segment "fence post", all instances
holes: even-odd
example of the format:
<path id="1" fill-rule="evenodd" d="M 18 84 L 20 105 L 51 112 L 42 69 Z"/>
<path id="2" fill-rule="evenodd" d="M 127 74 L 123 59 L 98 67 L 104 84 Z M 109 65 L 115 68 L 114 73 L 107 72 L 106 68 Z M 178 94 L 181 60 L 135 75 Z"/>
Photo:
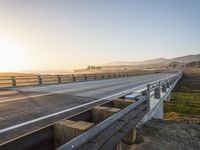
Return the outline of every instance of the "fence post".
<path id="1" fill-rule="evenodd" d="M 41 85 L 42 85 L 42 79 L 41 75 L 39 75 L 37 76 L 38 80 L 38 84 Z"/>
<path id="2" fill-rule="evenodd" d="M 57 75 L 58 83 L 61 83 L 61 76 L 59 75 Z"/>
<path id="3" fill-rule="evenodd" d="M 11 77 L 12 86 L 15 87 L 16 85 L 16 77 L 14 76 Z"/>

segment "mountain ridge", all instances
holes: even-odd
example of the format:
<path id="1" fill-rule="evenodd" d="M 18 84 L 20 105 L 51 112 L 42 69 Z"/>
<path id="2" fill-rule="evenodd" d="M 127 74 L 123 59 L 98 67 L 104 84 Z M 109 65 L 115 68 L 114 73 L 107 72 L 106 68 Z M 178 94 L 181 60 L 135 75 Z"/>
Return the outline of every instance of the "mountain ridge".
<path id="1" fill-rule="evenodd" d="M 165 65 L 170 65 L 168 64 L 172 62 L 176 62 L 185 63 L 183 64 L 189 63 L 195 61 L 200 61 L 200 54 L 195 54 L 197 55 L 188 55 L 177 57 L 172 58 L 168 59 L 164 58 L 159 58 L 147 60 L 141 61 L 117 61 L 109 63 L 104 64 L 104 66 L 128 66 L 141 65 L 160 64 L 158 63 Z"/>

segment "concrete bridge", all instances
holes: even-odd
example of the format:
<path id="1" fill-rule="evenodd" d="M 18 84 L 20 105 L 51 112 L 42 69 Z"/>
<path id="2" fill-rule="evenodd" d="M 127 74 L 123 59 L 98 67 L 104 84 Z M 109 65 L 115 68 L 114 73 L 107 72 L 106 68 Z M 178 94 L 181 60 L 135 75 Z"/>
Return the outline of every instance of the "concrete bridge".
<path id="1" fill-rule="evenodd" d="M 68 149 L 107 149 L 120 148 L 120 140 L 129 143 L 133 143 L 136 135 L 135 127 L 139 126 L 152 118 L 163 118 L 163 101 L 169 99 L 171 91 L 183 74 L 177 71 L 176 73 L 171 73 L 140 75 L 135 75 L 130 73 L 125 75 L 119 74 L 107 75 L 92 76 L 82 75 L 84 82 L 74 82 L 80 79 L 72 76 L 72 82 L 60 84 L 43 85 L 43 79 L 38 76 L 37 81 L 41 86 L 21 86 L 17 87 L 16 77 L 11 77 L 11 87 L 7 88 L 2 88 L 0 98 L 0 149 L 50 149 L 48 150 L 57 149 L 61 150 Z M 62 76 L 56 76 L 57 83 L 62 83 Z"/>

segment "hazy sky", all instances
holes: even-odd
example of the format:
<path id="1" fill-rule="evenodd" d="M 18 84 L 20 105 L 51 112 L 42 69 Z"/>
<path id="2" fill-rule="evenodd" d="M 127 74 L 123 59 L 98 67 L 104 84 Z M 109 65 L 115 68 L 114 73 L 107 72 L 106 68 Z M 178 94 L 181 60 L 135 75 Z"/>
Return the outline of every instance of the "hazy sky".
<path id="1" fill-rule="evenodd" d="M 92 64 L 100 64 L 115 61 L 132 61 L 164 57 L 168 58 L 190 54 L 195 54 L 200 53 L 200 0 L 101 0 L 97 1 L 93 0 L 38 0 L 0 0 L 0 71 L 21 70 L 28 70 L 69 69 L 83 67 Z"/>

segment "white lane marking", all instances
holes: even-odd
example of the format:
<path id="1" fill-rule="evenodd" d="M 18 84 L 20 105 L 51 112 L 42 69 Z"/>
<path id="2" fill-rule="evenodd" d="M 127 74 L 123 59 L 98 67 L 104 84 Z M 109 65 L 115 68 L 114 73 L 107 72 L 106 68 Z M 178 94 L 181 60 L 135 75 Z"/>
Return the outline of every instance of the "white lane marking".
<path id="1" fill-rule="evenodd" d="M 0 103 L 4 103 L 14 101 L 23 100 L 29 98 L 34 98 L 44 96 L 51 95 L 55 93 L 45 93 L 47 94 L 42 94 L 36 95 L 26 96 L 14 98 L 9 99 L 5 100 L 1 100 Z"/>
<path id="2" fill-rule="evenodd" d="M 31 120 L 26 122 L 11 126 L 0 130 L 0 133 L 2 133 L 18 128 L 29 124 L 43 120 L 51 117 L 56 116 L 60 114 L 66 113 L 66 112 L 74 110 L 88 105 L 104 100 L 111 98 L 115 96 L 116 96 L 130 92 L 136 89 L 138 90 L 140 90 L 138 89 L 142 87 L 143 89 L 146 84 L 147 86 L 147 83 L 133 88 L 131 88 L 131 89 L 120 92 L 106 97 L 93 101 L 77 106 L 64 110 L 48 115 L 41 117 L 40 117 L 36 119 Z M 161 79 L 157 80 L 155 81 L 161 81 L 159 80 Z"/>
<path id="3" fill-rule="evenodd" d="M 84 87 L 79 87 L 81 88 L 74 87 L 72 87 L 77 89 L 74 89 L 60 90 L 56 92 L 42 91 L 45 92 L 49 92 L 47 93 L 42 94 L 38 94 L 27 96 L 23 96 L 12 98 L 6 99 L 8 100 L 2 99 L 0 97 L 0 103 L 12 102 L 13 101 L 23 100 L 29 98 L 33 98 L 45 96 L 56 94 L 64 93 L 69 92 L 75 92 L 79 90 L 84 90 L 89 89 L 97 86 L 92 84 L 93 80 L 91 83 L 87 82 L 90 84 Z M 41 87 L 37 87 L 35 88 L 34 86 L 33 90 L 31 87 L 32 90 L 38 92 L 36 91 L 40 91 L 36 89 L 40 88 L 38 89 L 43 88 L 49 88 L 48 85 L 47 86 Z M 106 84 L 104 83 L 100 86 L 105 86 L 105 85 L 109 86 L 111 85 L 115 86 L 116 85 L 112 85 L 115 83 Z M 67 85 L 69 86 L 69 84 L 74 84 L 72 83 L 66 83 L 64 86 Z M 83 82 L 77 83 L 79 82 L 75 83 L 76 84 L 83 84 Z M 57 85 L 52 88 L 57 87 L 61 85 Z M 64 87 L 63 86 L 63 85 L 62 84 L 60 88 Z M 108 81 L 113 80 L 115 79 L 111 79 Z M 99 81 L 95 81 L 97 82 L 101 81 L 100 79 Z M 120 80 L 120 82 L 124 82 L 122 81 Z M 12 89 L 16 89 L 18 88 L 14 88 Z M 127 78 L 122 78 L 125 79 Z M 106 80 L 101 80 L 104 81 Z M 56 90 L 58 89 L 53 89 Z M 120 79 L 122 79 L 121 77 Z M 50 86 L 52 86 L 51 84 Z M 22 89 L 24 89 L 23 87 Z M 30 91 L 29 89 L 28 91 Z M 93 85 L 90 85 L 91 84 Z M 51 87 L 50 88 L 51 90 Z M 26 92 L 26 89 L 25 90 Z"/>
<path id="4" fill-rule="evenodd" d="M 22 100 L 29 98 L 34 98 L 38 97 L 47 96 L 55 94 L 59 94 L 69 92 L 75 92 L 79 90 L 85 90 L 97 87 L 97 85 L 87 85 L 87 86 L 74 89 L 60 90 L 56 92 L 53 92 L 41 94 L 37 94 L 28 96 L 24 96 L 20 97 L 12 98 L 6 100 L 2 99 L 0 102 L 1 103 L 11 102 L 15 101 Z M 112 84 L 108 84 L 106 85 L 108 86 L 113 85 L 114 87 L 113 82 Z M 106 84 L 104 84 L 100 86 L 105 86 Z"/>
<path id="5" fill-rule="evenodd" d="M 70 89 L 60 90 L 56 92 L 50 92 L 46 91 L 49 93 L 39 94 L 35 94 L 28 96 L 24 96 L 12 98 L 6 100 L 4 99 L 0 99 L 0 103 L 12 102 L 13 101 L 23 100 L 29 98 L 33 98 L 45 96 L 56 94 L 64 93 L 69 92 L 74 92 L 80 90 L 86 90 L 88 89 L 97 87 L 97 85 L 87 85 L 87 86 L 74 89 Z M 113 83 L 109 84 L 106 85 L 109 86 L 111 85 L 116 86 L 114 85 L 113 84 Z M 106 84 L 102 83 L 104 84 L 100 86 L 105 86 Z M 38 91 L 37 89 L 36 91 Z"/>
<path id="6" fill-rule="evenodd" d="M 51 117 L 61 114 L 66 112 L 71 111 L 75 109 L 77 109 L 91 104 L 104 100 L 111 98 L 115 96 L 116 96 L 129 92 L 134 91 L 132 90 L 137 89 L 144 86 L 145 85 L 142 85 L 131 89 L 120 92 L 106 97 L 93 101 L 77 106 L 64 110 L 48 115 L 35 119 L 22 123 L 8 127 L 0 130 L 0 133 L 7 132 L 7 131 L 15 129 L 29 124 L 43 120 L 48 118 Z"/>

